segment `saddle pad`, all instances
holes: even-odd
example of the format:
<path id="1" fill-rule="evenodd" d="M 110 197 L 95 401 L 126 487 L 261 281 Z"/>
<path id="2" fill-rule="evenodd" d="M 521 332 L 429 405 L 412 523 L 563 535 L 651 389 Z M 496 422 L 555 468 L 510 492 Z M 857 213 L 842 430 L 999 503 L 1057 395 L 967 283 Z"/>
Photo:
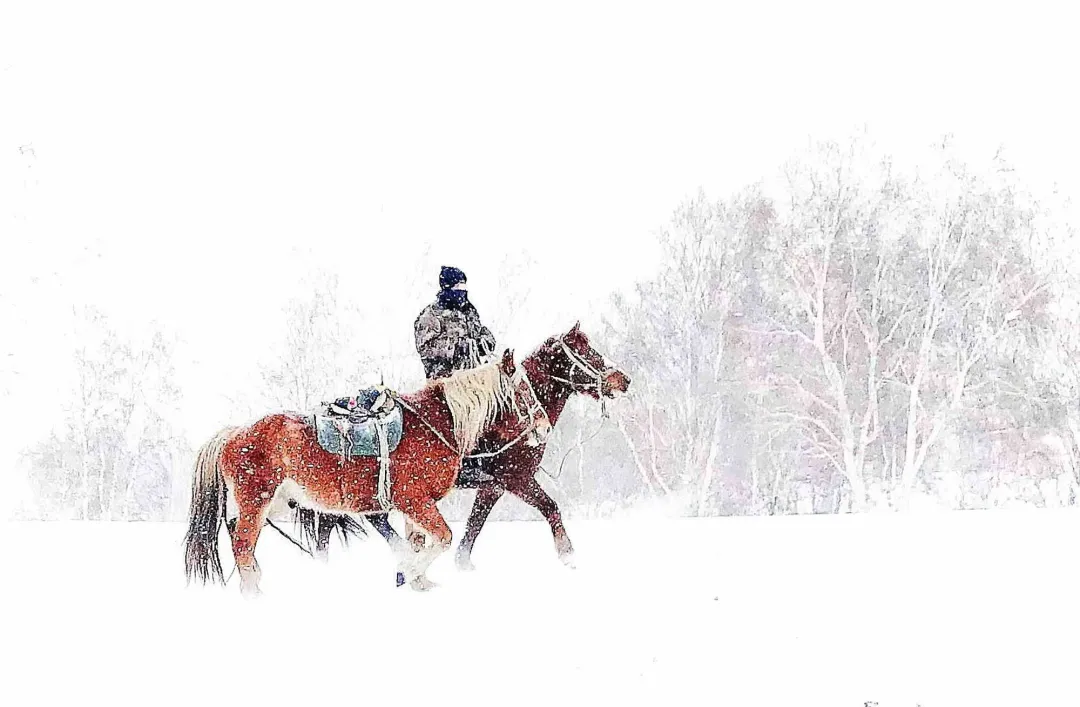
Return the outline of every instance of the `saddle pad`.
<path id="1" fill-rule="evenodd" d="M 346 454 L 351 457 L 379 457 L 379 440 L 375 420 L 367 420 L 359 423 L 351 422 L 344 418 L 316 414 L 313 419 L 319 446 L 330 453 L 341 455 Z M 403 434 L 402 411 L 401 407 L 396 407 L 389 413 L 380 418 L 387 428 L 388 454 L 394 451 L 400 443 Z M 342 436 L 342 429 L 346 432 L 347 438 Z"/>

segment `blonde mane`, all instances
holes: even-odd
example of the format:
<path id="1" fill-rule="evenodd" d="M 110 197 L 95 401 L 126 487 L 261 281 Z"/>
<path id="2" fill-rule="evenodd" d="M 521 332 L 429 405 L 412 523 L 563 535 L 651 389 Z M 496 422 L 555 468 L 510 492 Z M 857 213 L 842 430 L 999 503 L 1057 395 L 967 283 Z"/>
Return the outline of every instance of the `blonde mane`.
<path id="1" fill-rule="evenodd" d="M 453 421 L 453 431 L 459 450 L 466 454 L 474 449 L 479 438 L 487 426 L 494 422 L 498 414 L 511 404 L 512 386 L 508 378 L 502 374 L 498 361 L 475 368 L 459 371 L 439 381 Z"/>

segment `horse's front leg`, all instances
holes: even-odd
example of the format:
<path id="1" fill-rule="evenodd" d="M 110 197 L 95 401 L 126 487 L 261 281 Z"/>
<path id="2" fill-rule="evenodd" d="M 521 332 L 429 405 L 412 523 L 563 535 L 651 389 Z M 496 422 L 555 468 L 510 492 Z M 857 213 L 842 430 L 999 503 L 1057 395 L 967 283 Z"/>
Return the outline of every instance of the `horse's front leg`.
<path id="1" fill-rule="evenodd" d="M 539 511 L 548 522 L 553 534 L 556 550 L 561 561 L 569 567 L 574 568 L 573 554 L 574 550 L 563 523 L 559 509 L 556 503 L 539 484 L 533 476 L 509 477 L 505 480 L 508 491 Z"/>
<path id="2" fill-rule="evenodd" d="M 458 546 L 455 559 L 458 569 L 467 571 L 476 570 L 471 560 L 471 554 L 477 538 L 489 515 L 494 506 L 504 493 L 504 488 L 493 483 L 484 483 L 479 487 L 468 519 L 464 536 Z"/>

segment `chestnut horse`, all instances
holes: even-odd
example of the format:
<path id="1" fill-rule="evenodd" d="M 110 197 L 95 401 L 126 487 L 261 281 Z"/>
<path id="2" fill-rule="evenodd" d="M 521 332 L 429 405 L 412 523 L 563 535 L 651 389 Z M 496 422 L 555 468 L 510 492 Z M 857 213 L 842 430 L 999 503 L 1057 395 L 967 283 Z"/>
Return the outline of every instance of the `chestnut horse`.
<path id="1" fill-rule="evenodd" d="M 315 431 L 303 415 L 283 413 L 267 415 L 250 426 L 224 428 L 200 449 L 194 471 L 185 556 L 186 577 L 224 581 L 216 542 L 226 511 L 226 494 L 232 494 L 239 517 L 227 524 L 243 594 L 259 593 L 260 571 L 253 552 L 274 501 L 289 500 L 322 513 L 368 514 L 385 512 L 377 496 L 379 461 L 377 457 L 346 457 L 326 451 L 317 442 Z M 415 394 L 389 396 L 402 410 L 402 437 L 390 456 L 389 504 L 432 541 L 415 552 L 392 542 L 391 547 L 399 557 L 399 573 L 418 591 L 434 586 L 425 577 L 426 568 L 451 545 L 451 532 L 436 504 L 453 486 L 461 467 L 463 454 L 474 448 L 481 434 L 511 444 L 526 438 L 525 446 L 542 444 L 552 429 L 536 403 L 529 381 L 517 372 L 511 350 L 506 350 L 501 360 L 431 382 Z M 518 395 L 527 395 L 527 414 L 519 406 Z"/>
<path id="2" fill-rule="evenodd" d="M 535 480 L 546 448 L 546 442 L 536 446 L 514 445 L 506 448 L 495 433 L 480 436 L 477 449 L 483 456 L 466 460 L 488 476 L 488 480 L 467 486 L 459 481 L 460 486 L 477 488 L 464 536 L 456 552 L 457 566 L 464 570 L 472 570 L 471 553 L 479 534 L 496 502 L 508 491 L 540 512 L 550 525 L 559 559 L 572 567 L 573 549 L 556 503 Z M 595 350 L 578 322 L 565 334 L 551 337 L 520 362 L 552 427 L 556 424 L 570 398 L 579 392 L 601 402 L 627 392 L 630 384 L 630 376 L 606 362 L 604 356 Z M 331 533 L 336 529 L 346 538 L 354 530 L 344 523 L 342 517 L 309 512 L 299 518 L 305 537 L 314 542 L 317 555 L 325 558 Z M 365 517 L 393 547 L 402 541 L 390 524 L 386 514 L 376 513 Z M 398 585 L 405 583 L 399 573 Z"/>

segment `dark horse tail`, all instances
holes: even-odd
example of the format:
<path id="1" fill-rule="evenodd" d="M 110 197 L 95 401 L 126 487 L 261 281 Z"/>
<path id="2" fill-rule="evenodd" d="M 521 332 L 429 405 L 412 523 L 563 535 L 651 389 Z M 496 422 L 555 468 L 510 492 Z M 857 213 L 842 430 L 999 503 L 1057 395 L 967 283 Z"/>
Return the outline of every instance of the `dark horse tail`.
<path id="1" fill-rule="evenodd" d="M 226 427 L 200 448 L 194 470 L 189 511 L 189 526 L 184 540 L 185 548 L 185 571 L 188 585 L 193 577 L 198 579 L 204 584 L 215 581 L 225 582 L 218 548 L 218 540 L 221 523 L 225 516 L 226 489 L 220 467 L 220 459 L 224 446 L 240 427 Z"/>

